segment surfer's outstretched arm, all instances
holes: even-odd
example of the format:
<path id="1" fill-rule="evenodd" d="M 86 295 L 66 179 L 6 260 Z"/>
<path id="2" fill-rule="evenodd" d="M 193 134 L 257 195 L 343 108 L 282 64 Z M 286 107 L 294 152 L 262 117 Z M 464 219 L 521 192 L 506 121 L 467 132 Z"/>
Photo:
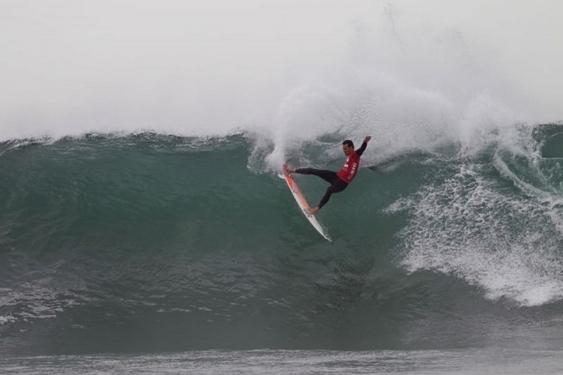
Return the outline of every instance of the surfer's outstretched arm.
<path id="1" fill-rule="evenodd" d="M 356 150 L 356 153 L 361 156 L 367 147 L 367 143 L 371 140 L 371 136 L 366 136 L 362 144 L 359 149 Z"/>

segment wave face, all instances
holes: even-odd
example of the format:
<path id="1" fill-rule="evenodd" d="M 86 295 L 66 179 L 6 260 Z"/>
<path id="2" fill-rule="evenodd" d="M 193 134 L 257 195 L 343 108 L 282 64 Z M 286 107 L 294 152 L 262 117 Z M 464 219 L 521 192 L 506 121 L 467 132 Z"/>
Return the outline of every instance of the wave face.
<path id="1" fill-rule="evenodd" d="M 508 143 L 493 141 L 470 154 L 461 143 L 440 144 L 432 150 L 403 151 L 382 159 L 375 145 L 369 147 L 360 174 L 346 191 L 335 196 L 319 215 L 335 242 L 327 243 L 304 220 L 282 180 L 264 163 L 262 156 L 275 154 L 276 146 L 251 133 L 215 138 L 190 138 L 150 133 L 122 135 L 92 135 L 54 140 L 13 140 L 0 143 L 0 351 L 17 353 L 66 353 L 164 351 L 218 348 L 247 349 L 257 348 L 396 349 L 484 346 L 496 342 L 545 346 L 561 342 L 560 312 L 563 307 L 563 172 L 563 130 L 557 125 L 516 128 Z M 300 153 L 289 154 L 291 162 L 337 169 L 342 161 L 334 134 L 328 134 L 319 142 L 303 143 Z M 310 201 L 318 200 L 325 189 L 323 181 L 301 175 L 298 179 Z"/>

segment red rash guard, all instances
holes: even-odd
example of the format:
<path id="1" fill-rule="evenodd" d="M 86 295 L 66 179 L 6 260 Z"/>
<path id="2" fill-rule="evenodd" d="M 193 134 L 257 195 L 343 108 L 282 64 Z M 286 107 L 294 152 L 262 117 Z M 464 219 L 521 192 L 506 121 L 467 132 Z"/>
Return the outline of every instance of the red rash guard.
<path id="1" fill-rule="evenodd" d="M 344 182 L 348 184 L 353 180 L 358 171 L 360 162 L 360 158 L 367 145 L 366 143 L 363 143 L 361 147 L 348 156 L 346 161 L 343 167 L 337 172 L 337 176 Z"/>

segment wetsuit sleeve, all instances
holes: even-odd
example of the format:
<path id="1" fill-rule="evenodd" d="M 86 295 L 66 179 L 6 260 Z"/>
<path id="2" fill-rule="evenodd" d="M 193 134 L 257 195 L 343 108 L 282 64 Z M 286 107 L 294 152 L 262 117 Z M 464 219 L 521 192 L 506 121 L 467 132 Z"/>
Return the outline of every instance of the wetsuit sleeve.
<path id="1" fill-rule="evenodd" d="M 365 142 L 363 142 L 361 146 L 357 151 L 356 149 L 356 153 L 360 156 L 362 155 L 365 150 L 367 146 L 367 143 Z"/>

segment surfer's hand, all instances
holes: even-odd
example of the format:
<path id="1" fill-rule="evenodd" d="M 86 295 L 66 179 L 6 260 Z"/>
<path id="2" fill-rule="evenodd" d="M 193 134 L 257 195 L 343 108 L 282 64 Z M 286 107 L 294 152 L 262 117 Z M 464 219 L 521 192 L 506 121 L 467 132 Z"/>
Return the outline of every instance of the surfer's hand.
<path id="1" fill-rule="evenodd" d="M 371 140 L 371 136 L 366 136 L 363 142 L 366 143 L 367 143 Z"/>

